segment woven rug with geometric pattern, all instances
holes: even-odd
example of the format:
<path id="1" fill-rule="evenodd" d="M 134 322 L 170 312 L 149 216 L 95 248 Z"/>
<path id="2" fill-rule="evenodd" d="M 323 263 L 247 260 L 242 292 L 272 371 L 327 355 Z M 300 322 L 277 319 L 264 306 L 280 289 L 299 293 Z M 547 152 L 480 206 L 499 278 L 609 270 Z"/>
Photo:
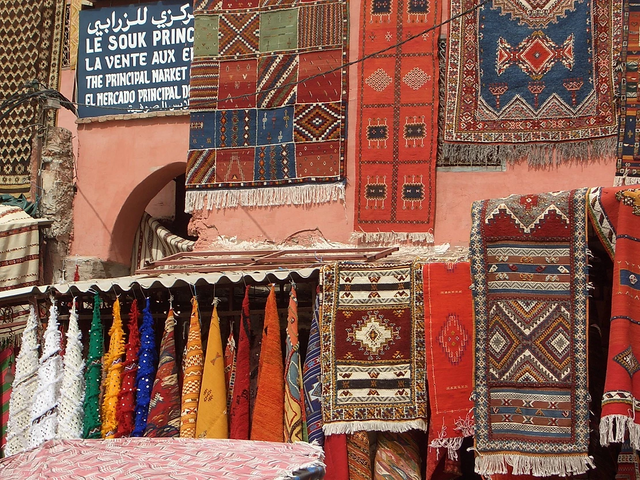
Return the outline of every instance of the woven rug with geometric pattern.
<path id="1" fill-rule="evenodd" d="M 424 31 L 438 23 L 440 15 L 440 1 L 409 0 L 396 2 L 391 0 L 363 0 L 361 8 L 360 56 L 366 56 L 417 35 L 417 37 L 395 48 L 376 55 L 359 64 L 358 73 L 358 138 L 356 146 L 356 186 L 355 229 L 365 241 L 392 241 L 396 238 L 432 242 L 435 211 L 435 162 L 437 147 L 438 83 L 438 29 L 419 35 Z M 391 232 L 401 233 L 394 238 Z"/>
<path id="2" fill-rule="evenodd" d="M 36 80 L 52 89 L 58 88 L 64 22 L 65 0 L 26 1 L 22 0 L 0 0 L 0 91 L 0 104 L 14 94 L 26 92 L 23 88 L 26 83 Z M 30 170 L 31 142 L 34 135 L 33 124 L 38 123 L 43 112 L 35 101 L 23 103 L 12 111 L 8 116 L 0 121 L 0 157 L 2 164 L 0 171 L 0 193 L 28 193 L 30 188 Z M 53 117 L 46 117 L 44 121 L 53 125 Z M 6 112 L 3 106 L 0 113 Z"/>
<path id="3" fill-rule="evenodd" d="M 498 151 L 504 159 L 515 161 L 526 157 L 531 164 L 543 164 L 572 159 L 600 158 L 614 155 L 618 122 L 614 95 L 617 89 L 617 76 L 613 66 L 620 53 L 622 36 L 622 0 L 543 0 L 535 2 L 522 2 L 511 0 L 493 0 L 475 10 L 477 0 L 451 0 L 451 17 L 461 15 L 452 21 L 449 38 L 447 76 L 445 99 L 444 156 L 473 156 L 481 165 L 485 157 L 495 155 Z"/>
<path id="4" fill-rule="evenodd" d="M 639 81 L 638 74 L 638 67 L 640 59 L 640 0 L 625 0 L 623 20 L 624 24 L 623 33 L 624 37 L 621 61 L 624 68 L 624 73 L 621 84 L 620 99 L 620 122 L 618 136 L 617 164 L 614 185 L 627 185 L 640 183 L 640 132 L 638 132 L 638 97 L 637 93 Z"/>
<path id="5" fill-rule="evenodd" d="M 602 243 L 613 261 L 613 273 L 610 327 L 606 373 L 600 423 L 600 442 L 605 446 L 612 442 L 623 443 L 627 435 L 633 449 L 640 449 L 640 363 L 638 359 L 640 355 L 640 261 L 640 189 L 627 187 L 592 188 L 589 193 L 589 216 Z"/>
<path id="6" fill-rule="evenodd" d="M 219 1 L 197 0 L 194 7 L 195 23 L 194 58 L 191 65 L 190 96 L 191 124 L 186 176 L 186 210 L 291 204 L 311 204 L 344 200 L 345 117 L 348 92 L 346 71 L 341 67 L 347 60 L 347 5 L 345 0 L 326 0 L 296 3 L 271 0 Z"/>
<path id="7" fill-rule="evenodd" d="M 326 435 L 353 433 L 360 430 L 401 432 L 412 429 L 426 430 L 427 405 L 422 270 L 422 265 L 408 263 L 398 264 L 362 264 L 341 262 L 325 266 L 321 275 L 323 294 L 322 314 L 320 323 L 321 353 L 323 430 Z"/>
<path id="8" fill-rule="evenodd" d="M 588 454 L 589 430 L 589 396 L 587 386 L 587 255 L 586 232 L 586 188 L 569 191 L 535 195 L 515 195 L 505 198 L 474 202 L 472 209 L 472 227 L 470 244 L 475 316 L 475 430 L 476 471 L 481 474 L 507 473 L 507 465 L 511 466 L 515 475 L 532 474 L 536 476 L 579 474 L 594 466 Z"/>

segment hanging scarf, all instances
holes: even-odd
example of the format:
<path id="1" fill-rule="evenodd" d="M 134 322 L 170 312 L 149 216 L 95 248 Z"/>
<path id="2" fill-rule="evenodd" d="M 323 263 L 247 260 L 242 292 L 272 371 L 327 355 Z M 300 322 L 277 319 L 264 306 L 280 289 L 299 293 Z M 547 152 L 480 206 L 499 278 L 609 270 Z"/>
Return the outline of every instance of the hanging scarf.
<path id="1" fill-rule="evenodd" d="M 333 480 L 350 480 L 349 475 L 347 444 L 347 434 L 334 434 L 325 436 L 324 449 L 325 455 L 326 473 L 325 478 Z"/>
<path id="2" fill-rule="evenodd" d="M 245 293 L 242 305 L 235 368 L 235 378 L 232 390 L 232 399 L 229 412 L 230 433 L 229 438 L 235 439 L 248 440 L 250 432 L 250 324 L 249 297 L 249 286 L 246 286 Z"/>
<path id="3" fill-rule="evenodd" d="M 176 351 L 174 333 L 175 321 L 173 309 L 169 309 L 160 349 L 159 362 L 150 402 L 147 424 L 144 435 L 148 437 L 178 437 L 180 425 L 180 391 L 178 381 L 178 370 L 176 360 Z"/>
<path id="4" fill-rule="evenodd" d="M 138 365 L 138 353 L 140 346 L 140 340 L 138 326 L 138 315 L 137 301 L 135 298 L 130 308 L 128 328 L 129 333 L 129 337 L 126 349 L 126 358 L 123 364 L 121 380 L 121 389 L 118 395 L 118 405 L 116 411 L 116 417 L 118 426 L 116 437 L 124 437 L 128 436 L 132 433 L 134 426 L 136 391 L 136 380 Z"/>
<path id="5" fill-rule="evenodd" d="M 196 432 L 196 424 L 204 358 L 202 347 L 198 305 L 198 300 L 194 297 L 192 300 L 192 310 L 184 363 L 184 378 L 182 394 L 182 405 L 181 418 L 180 437 L 195 438 Z"/>
<path id="6" fill-rule="evenodd" d="M 286 347 L 285 373 L 284 414 L 284 442 L 291 443 L 298 441 L 302 441 L 304 437 L 303 432 L 304 420 L 303 416 L 302 383 L 302 372 L 300 366 L 300 359 L 298 333 L 297 297 L 295 288 L 292 284 L 290 295 L 290 299 L 288 309 Z"/>
<path id="7" fill-rule="evenodd" d="M 84 371 L 82 336 L 78 323 L 78 315 L 76 309 L 76 303 L 74 297 L 72 309 L 70 313 L 65 356 L 63 361 L 64 369 L 60 397 L 57 439 L 73 439 L 82 438 L 82 430 L 84 417 L 83 404 L 85 394 Z"/>
<path id="8" fill-rule="evenodd" d="M 251 427 L 251 440 L 258 440 L 284 442 L 284 371 L 281 342 L 280 327 L 274 286 L 272 286 L 266 304 L 258 371 L 257 391 Z"/>
<path id="9" fill-rule="evenodd" d="M 118 395 L 121 388 L 121 378 L 123 367 L 123 359 L 125 352 L 124 332 L 121 317 L 121 311 L 119 299 L 116 299 L 113 305 L 113 321 L 109 332 L 110 338 L 109 350 L 106 356 L 106 384 L 102 407 L 103 424 L 102 425 L 102 436 L 105 438 L 115 438 L 117 431 L 117 420 L 116 411 L 118 400 Z"/>
<path id="10" fill-rule="evenodd" d="M 22 346 L 16 359 L 15 374 L 11 392 L 7 433 L 7 443 L 5 449 L 5 456 L 13 455 L 27 449 L 31 424 L 31 407 L 37 383 L 38 361 L 38 333 L 39 321 L 34 307 L 30 304 L 30 314 L 22 338 Z"/>
<path id="11" fill-rule="evenodd" d="M 11 392 L 11 385 L 13 377 L 12 367 L 15 361 L 14 350 L 14 346 L 10 345 L 0 351 L 0 449 L 3 449 L 6 441 L 7 426 L 9 414 L 9 407 Z"/>
<path id="12" fill-rule="evenodd" d="M 47 441 L 55 438 L 58 426 L 58 406 L 63 370 L 62 359 L 60 355 L 60 336 L 57 306 L 52 302 L 47 328 L 44 334 L 44 346 L 39 363 L 38 376 L 38 382 L 33 401 L 31 412 L 32 425 L 30 433 L 29 444 L 30 448 L 36 447 Z"/>
<path id="13" fill-rule="evenodd" d="M 233 335 L 233 324 L 232 324 L 225 348 L 224 359 L 224 368 L 225 380 L 227 395 L 227 409 L 230 409 L 235 381 L 236 371 L 236 344 Z"/>
<path id="14" fill-rule="evenodd" d="M 213 310 L 210 324 L 205 361 L 202 376 L 202 383 L 200 391 L 196 429 L 196 437 L 201 438 L 213 438 L 224 439 L 228 438 L 227 399 L 222 344 L 219 320 L 216 303 Z"/>
<path id="15" fill-rule="evenodd" d="M 306 416 L 306 422 L 309 442 L 315 441 L 322 446 L 324 443 L 324 434 L 322 428 L 321 394 L 320 371 L 320 338 L 318 325 L 320 306 L 320 293 L 317 293 L 315 300 L 313 315 L 310 328 L 309 339 L 303 371 L 304 401 Z"/>
<path id="16" fill-rule="evenodd" d="M 99 402 L 102 371 L 103 343 L 103 330 L 99 308 L 100 302 L 100 297 L 96 294 L 94 298 L 93 318 L 89 334 L 89 350 L 87 360 L 87 366 L 85 374 L 84 424 L 83 427 L 83 438 L 100 438 L 101 430 L 100 406 Z"/>
<path id="17" fill-rule="evenodd" d="M 364 431 L 358 431 L 347 435 L 347 454 L 348 460 L 349 480 L 371 480 L 373 473 L 373 468 L 370 455 L 371 446 L 368 432 Z"/>
<path id="18" fill-rule="evenodd" d="M 145 307 L 143 310 L 143 319 L 140 331 L 140 349 L 138 353 L 138 368 L 136 378 L 136 396 L 135 419 L 134 429 L 131 436 L 138 437 L 142 436 L 146 427 L 152 386 L 153 381 L 155 377 L 155 370 L 157 355 L 155 342 L 154 321 L 150 309 L 150 302 L 147 297 Z"/>

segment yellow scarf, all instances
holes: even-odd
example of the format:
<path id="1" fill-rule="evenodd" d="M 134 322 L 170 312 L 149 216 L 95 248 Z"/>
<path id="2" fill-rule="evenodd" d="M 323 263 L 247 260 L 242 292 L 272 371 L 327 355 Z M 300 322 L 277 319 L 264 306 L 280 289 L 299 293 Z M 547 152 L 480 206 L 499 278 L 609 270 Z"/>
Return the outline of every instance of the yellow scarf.
<path id="1" fill-rule="evenodd" d="M 101 431 L 103 438 L 115 438 L 118 424 L 116 417 L 116 411 L 121 383 L 121 375 L 123 368 L 123 359 L 125 352 L 125 347 L 124 334 L 121 317 L 119 300 L 117 298 L 113 305 L 113 322 L 109 331 L 110 339 L 109 351 L 105 356 L 105 363 L 107 370 L 105 382 L 105 391 L 102 406 L 102 419 L 103 419 Z"/>
<path id="2" fill-rule="evenodd" d="M 228 438 L 227 399 L 223 352 L 218 313 L 216 304 L 212 313 L 209 331 L 206 355 L 202 378 L 195 435 L 199 438 L 209 438 L 224 439 Z"/>

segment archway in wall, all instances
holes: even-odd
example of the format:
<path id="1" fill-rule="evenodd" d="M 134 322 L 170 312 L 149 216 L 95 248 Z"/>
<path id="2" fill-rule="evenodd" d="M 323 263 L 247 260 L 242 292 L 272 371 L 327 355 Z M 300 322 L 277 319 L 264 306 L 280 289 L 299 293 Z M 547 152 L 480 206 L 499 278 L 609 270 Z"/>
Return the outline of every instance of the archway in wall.
<path id="1" fill-rule="evenodd" d="M 131 192 L 124 203 L 116 219 L 111 235 L 111 240 L 108 260 L 130 266 L 135 235 L 143 215 L 149 206 L 152 211 L 163 212 L 175 211 L 166 220 L 173 218 L 166 226 L 171 232 L 177 235 L 185 235 L 190 215 L 184 214 L 184 173 L 186 169 L 186 162 L 176 162 L 164 166 L 153 172 L 136 186 Z M 166 204 L 161 206 L 153 202 L 161 192 L 165 192 L 157 199 Z M 170 202 L 168 192 L 174 192 L 173 199 L 173 205 L 166 205 Z"/>

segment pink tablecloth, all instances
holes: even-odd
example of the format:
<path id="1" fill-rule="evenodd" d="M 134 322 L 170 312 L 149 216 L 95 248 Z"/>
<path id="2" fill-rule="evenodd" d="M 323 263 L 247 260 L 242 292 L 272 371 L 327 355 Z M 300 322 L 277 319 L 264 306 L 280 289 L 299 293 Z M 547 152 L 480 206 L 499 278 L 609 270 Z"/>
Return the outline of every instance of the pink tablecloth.
<path id="1" fill-rule="evenodd" d="M 0 476 L 3 480 L 68 479 L 116 479 L 120 480 L 169 478 L 176 479 L 212 479 L 259 480 L 309 478 L 321 478 L 324 469 L 322 448 L 305 443 L 288 444 L 252 441 L 175 438 L 171 439 L 140 438 L 123 438 L 110 440 L 60 440 L 50 441 L 38 448 L 0 460 Z M 305 470 L 316 473 L 310 476 L 304 474 Z"/>

